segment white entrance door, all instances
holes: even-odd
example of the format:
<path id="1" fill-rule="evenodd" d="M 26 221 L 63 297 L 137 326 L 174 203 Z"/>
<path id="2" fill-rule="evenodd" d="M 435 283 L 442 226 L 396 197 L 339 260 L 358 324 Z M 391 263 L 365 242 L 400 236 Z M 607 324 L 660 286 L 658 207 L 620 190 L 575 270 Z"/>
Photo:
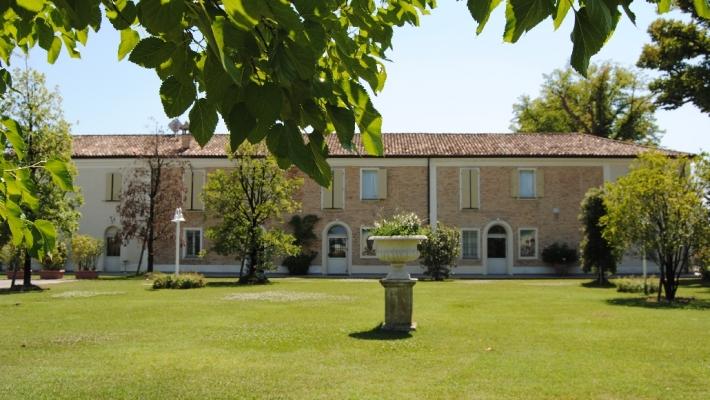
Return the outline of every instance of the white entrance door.
<path id="1" fill-rule="evenodd" d="M 495 225 L 489 229 L 487 237 L 487 258 L 486 262 L 487 270 L 487 274 L 507 274 L 507 235 L 505 230 L 506 229 L 499 225 Z"/>
<path id="2" fill-rule="evenodd" d="M 106 230 L 105 236 L 104 267 L 104 271 L 121 271 L 122 266 L 121 259 L 121 240 L 119 234 L 119 230 L 115 227 L 111 227 Z"/>
<path id="3" fill-rule="evenodd" d="M 327 274 L 347 274 L 348 270 L 347 259 L 348 259 L 349 243 L 347 231 L 342 225 L 335 225 L 329 229 L 327 239 L 327 248 L 328 252 L 327 257 Z"/>

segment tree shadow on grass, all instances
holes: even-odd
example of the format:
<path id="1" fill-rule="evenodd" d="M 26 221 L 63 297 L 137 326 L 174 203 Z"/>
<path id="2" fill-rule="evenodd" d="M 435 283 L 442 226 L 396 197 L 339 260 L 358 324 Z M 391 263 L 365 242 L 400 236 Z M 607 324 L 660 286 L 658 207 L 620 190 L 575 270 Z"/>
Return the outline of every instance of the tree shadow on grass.
<path id="1" fill-rule="evenodd" d="M 592 281 L 586 282 L 581 283 L 581 286 L 588 288 L 607 289 L 611 289 L 616 288 L 616 285 L 611 282 L 607 281 L 601 284 L 596 280 Z"/>
<path id="2" fill-rule="evenodd" d="M 209 281 L 206 283 L 206 287 L 221 288 L 221 287 L 240 288 L 260 287 L 265 286 L 270 286 L 274 284 L 274 283 L 270 281 L 265 283 L 240 283 L 236 281 L 232 281 L 222 282 L 224 281 L 217 282 L 213 282 Z"/>
<path id="3" fill-rule="evenodd" d="M 381 329 L 381 325 L 379 324 L 373 328 L 369 330 L 357 332 L 350 333 L 348 336 L 355 339 L 364 340 L 386 340 L 390 341 L 395 340 L 402 340 L 411 338 L 412 334 L 410 332 L 406 332 L 386 331 Z"/>
<path id="4" fill-rule="evenodd" d="M 607 304 L 632 307 L 638 307 L 656 309 L 689 309 L 706 310 L 710 309 L 710 299 L 684 298 L 678 298 L 673 302 L 667 302 L 663 299 L 658 303 L 655 296 L 650 297 L 632 298 L 616 298 L 606 300 Z"/>

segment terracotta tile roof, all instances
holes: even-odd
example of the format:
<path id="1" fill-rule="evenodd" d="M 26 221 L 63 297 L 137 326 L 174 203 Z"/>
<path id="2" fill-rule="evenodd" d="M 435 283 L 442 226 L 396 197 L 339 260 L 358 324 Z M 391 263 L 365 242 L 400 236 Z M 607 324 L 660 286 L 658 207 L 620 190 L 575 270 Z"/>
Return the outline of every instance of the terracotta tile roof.
<path id="1" fill-rule="evenodd" d="M 386 157 L 591 157 L 631 158 L 651 148 L 646 146 L 602 138 L 584 134 L 489 134 L 407 133 L 385 133 L 383 137 Z M 130 158 L 150 155 L 154 148 L 154 135 L 75 135 L 73 147 L 74 158 Z M 209 158 L 220 158 L 226 156 L 225 148 L 229 137 L 224 134 L 217 134 L 205 147 L 200 148 L 192 138 L 188 149 L 181 149 L 181 137 L 175 138 L 171 134 L 159 137 L 159 151 L 163 154 L 184 157 Z M 352 152 L 345 149 L 339 144 L 336 135 L 330 135 L 327 139 L 331 157 L 351 157 L 366 156 L 361 144 L 359 134 L 355 136 L 356 150 Z M 685 153 L 662 149 L 664 153 L 674 156 L 684 155 Z"/>

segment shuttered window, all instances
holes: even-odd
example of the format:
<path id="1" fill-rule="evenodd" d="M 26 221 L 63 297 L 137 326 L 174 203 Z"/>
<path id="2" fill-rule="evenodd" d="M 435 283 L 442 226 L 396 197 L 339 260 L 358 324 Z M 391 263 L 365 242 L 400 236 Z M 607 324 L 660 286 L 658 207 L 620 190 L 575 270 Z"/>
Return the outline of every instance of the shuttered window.
<path id="1" fill-rule="evenodd" d="M 460 171 L 460 209 L 476 209 L 480 208 L 479 185 L 479 170 L 476 168 L 462 168 Z"/>
<path id="2" fill-rule="evenodd" d="M 514 197 L 524 199 L 529 199 L 540 198 L 544 196 L 544 177 L 543 173 L 540 169 L 528 168 L 520 168 L 512 171 L 511 184 L 511 195 Z"/>
<path id="3" fill-rule="evenodd" d="M 106 182 L 105 201 L 119 201 L 122 190 L 122 177 L 120 173 L 108 173 L 106 176 Z"/>
<path id="4" fill-rule="evenodd" d="M 186 197 L 185 202 L 187 210 L 204 210 L 204 203 L 202 198 L 202 194 L 206 178 L 206 173 L 202 170 L 193 170 L 189 168 L 185 170 L 184 183 L 186 191 Z"/>
<path id="5" fill-rule="evenodd" d="M 345 179 L 345 173 L 344 169 L 333 169 L 331 172 L 332 177 L 330 188 L 321 188 L 322 202 L 322 208 L 327 209 L 344 209 L 344 203 Z"/>
<path id="6" fill-rule="evenodd" d="M 361 169 L 361 200 L 370 200 L 387 199 L 387 170 L 384 168 L 369 168 L 365 169 Z"/>

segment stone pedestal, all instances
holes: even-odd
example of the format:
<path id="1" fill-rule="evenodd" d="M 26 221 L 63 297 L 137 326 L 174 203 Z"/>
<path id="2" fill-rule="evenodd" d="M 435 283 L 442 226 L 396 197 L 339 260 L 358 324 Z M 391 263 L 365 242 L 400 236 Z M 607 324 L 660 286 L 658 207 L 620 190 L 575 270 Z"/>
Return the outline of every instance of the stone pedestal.
<path id="1" fill-rule="evenodd" d="M 392 279 L 387 278 L 379 280 L 381 284 L 385 289 L 385 321 L 380 329 L 391 331 L 409 332 L 416 329 L 416 323 L 412 321 L 413 305 L 413 287 L 417 281 L 416 279 Z"/>

